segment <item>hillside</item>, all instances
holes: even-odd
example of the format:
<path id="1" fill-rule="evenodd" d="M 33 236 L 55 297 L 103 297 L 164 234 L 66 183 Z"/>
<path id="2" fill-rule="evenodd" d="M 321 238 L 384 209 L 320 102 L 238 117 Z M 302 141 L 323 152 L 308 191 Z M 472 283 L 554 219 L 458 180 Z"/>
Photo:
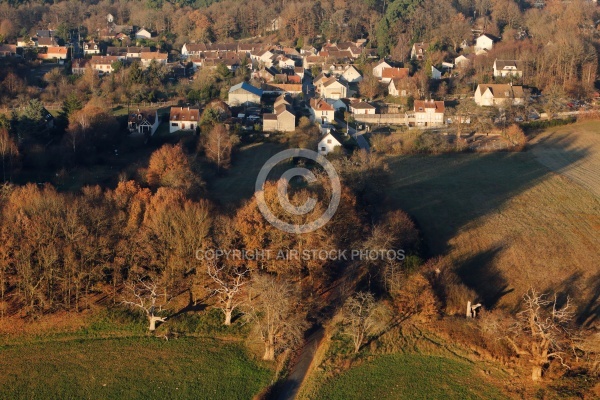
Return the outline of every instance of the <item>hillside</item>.
<path id="1" fill-rule="evenodd" d="M 564 161 L 582 167 L 569 169 L 563 164 L 564 176 L 537 162 L 540 152 L 535 143 L 531 150 L 521 153 L 463 154 L 428 157 L 414 156 L 393 158 L 389 160 L 393 176 L 390 194 L 395 205 L 408 211 L 416 220 L 423 233 L 431 255 L 445 255 L 453 262 L 457 271 L 465 283 L 475 290 L 488 307 L 498 304 L 511 307 L 517 304 L 522 294 L 531 286 L 544 290 L 554 290 L 577 299 L 580 309 L 580 321 L 594 319 L 595 302 L 600 272 L 600 256 L 596 248 L 600 240 L 600 202 L 596 194 L 571 180 L 568 176 L 582 171 L 599 171 L 596 155 L 600 149 L 596 142 L 589 141 L 587 148 L 578 144 L 579 138 L 561 141 L 570 145 L 560 150 Z M 558 128 L 558 133 L 593 127 L 591 122 Z M 592 184 L 593 176 L 585 179 Z"/>

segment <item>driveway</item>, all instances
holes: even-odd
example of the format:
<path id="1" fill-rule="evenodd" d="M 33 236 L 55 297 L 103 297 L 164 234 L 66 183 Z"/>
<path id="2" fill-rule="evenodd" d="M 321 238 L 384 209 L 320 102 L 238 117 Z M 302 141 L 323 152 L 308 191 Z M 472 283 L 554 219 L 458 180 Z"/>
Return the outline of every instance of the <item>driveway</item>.
<path id="1" fill-rule="evenodd" d="M 356 141 L 360 149 L 367 150 L 365 151 L 370 152 L 370 147 L 368 141 L 365 139 L 363 135 L 366 131 L 357 131 L 353 128 L 350 126 L 348 126 L 348 134 L 352 136 Z M 336 123 L 337 121 L 342 126 L 346 124 L 346 122 L 338 119 L 336 119 Z"/>

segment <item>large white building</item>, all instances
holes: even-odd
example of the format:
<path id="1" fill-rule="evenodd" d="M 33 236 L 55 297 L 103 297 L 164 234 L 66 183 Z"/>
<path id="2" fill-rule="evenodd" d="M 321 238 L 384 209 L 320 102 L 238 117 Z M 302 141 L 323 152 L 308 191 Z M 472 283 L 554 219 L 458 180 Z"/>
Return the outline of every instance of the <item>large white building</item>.
<path id="1" fill-rule="evenodd" d="M 499 106 L 512 104 L 515 105 L 523 104 L 524 100 L 523 86 L 514 86 L 510 84 L 479 84 L 475 92 L 474 100 L 478 106 Z"/>
<path id="2" fill-rule="evenodd" d="M 253 86 L 246 82 L 242 82 L 231 87 L 228 94 L 228 106 L 239 106 L 247 104 L 260 104 L 263 92 L 262 89 L 257 88 Z"/>

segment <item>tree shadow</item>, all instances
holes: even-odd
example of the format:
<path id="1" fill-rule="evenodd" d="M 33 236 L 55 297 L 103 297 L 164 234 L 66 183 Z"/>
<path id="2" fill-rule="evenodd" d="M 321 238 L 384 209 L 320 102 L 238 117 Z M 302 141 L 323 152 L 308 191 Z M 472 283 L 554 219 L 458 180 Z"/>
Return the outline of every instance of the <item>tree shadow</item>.
<path id="1" fill-rule="evenodd" d="M 493 261 L 501 252 L 503 248 L 499 246 L 477 254 L 462 261 L 456 271 L 457 274 L 465 285 L 476 293 L 479 300 L 486 309 L 493 309 L 502 297 L 514 291 L 500 270 L 494 265 Z"/>
<path id="2" fill-rule="evenodd" d="M 573 135 L 565 136 L 544 138 L 544 146 L 553 145 L 561 148 L 561 162 L 551 169 L 540 163 L 531 148 L 521 152 L 469 153 L 388 158 L 391 176 L 388 190 L 389 200 L 387 206 L 391 209 L 401 208 L 414 218 L 425 240 L 426 257 L 449 255 L 453 246 L 462 246 L 452 241 L 460 232 L 483 217 L 500 212 L 511 199 L 541 183 L 556 172 L 564 171 L 591 153 L 592 148 L 575 145 Z M 493 264 L 493 260 L 500 254 L 502 248 L 498 247 L 480 253 L 459 262 L 457 273 L 466 285 L 476 291 L 487 308 L 495 306 L 501 298 L 511 291 L 511 284 Z"/>

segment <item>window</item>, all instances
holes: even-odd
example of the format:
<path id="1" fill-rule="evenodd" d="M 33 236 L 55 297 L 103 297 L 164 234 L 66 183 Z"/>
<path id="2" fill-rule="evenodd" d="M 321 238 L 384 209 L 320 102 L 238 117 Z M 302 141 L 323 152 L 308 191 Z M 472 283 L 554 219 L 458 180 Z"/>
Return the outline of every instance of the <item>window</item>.
<path id="1" fill-rule="evenodd" d="M 172 127 L 176 127 L 179 125 L 175 122 L 172 122 L 171 125 Z"/>
<path id="2" fill-rule="evenodd" d="M 326 147 L 324 146 L 322 146 L 321 149 L 322 152 L 326 152 Z"/>
<path id="3" fill-rule="evenodd" d="M 330 140 L 329 138 L 327 141 L 327 144 L 331 144 L 332 142 L 331 138 Z"/>

